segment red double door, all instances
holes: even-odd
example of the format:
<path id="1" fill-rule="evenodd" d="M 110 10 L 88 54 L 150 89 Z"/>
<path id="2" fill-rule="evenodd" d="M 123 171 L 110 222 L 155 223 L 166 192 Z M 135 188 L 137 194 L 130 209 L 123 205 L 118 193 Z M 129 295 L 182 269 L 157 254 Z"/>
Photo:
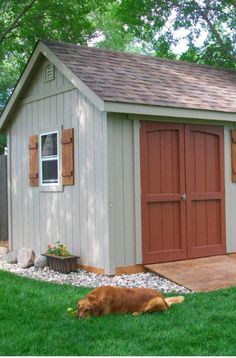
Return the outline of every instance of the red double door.
<path id="1" fill-rule="evenodd" d="M 142 211 L 142 238 L 143 264 L 170 261 L 216 255 L 225 254 L 225 216 L 224 193 L 224 148 L 223 127 L 214 126 L 192 125 L 152 122 L 141 122 L 141 163 Z"/>

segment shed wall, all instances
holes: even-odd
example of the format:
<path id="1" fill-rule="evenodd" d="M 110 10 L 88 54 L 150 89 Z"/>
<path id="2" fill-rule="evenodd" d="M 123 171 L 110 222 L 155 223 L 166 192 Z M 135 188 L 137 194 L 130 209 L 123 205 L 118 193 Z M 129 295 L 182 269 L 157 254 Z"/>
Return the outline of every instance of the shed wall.
<path id="1" fill-rule="evenodd" d="M 134 116 L 130 119 L 125 114 L 109 114 L 108 119 L 108 175 L 109 197 L 109 235 L 111 247 L 111 253 L 112 261 L 114 266 L 132 265 L 137 264 L 142 262 L 141 246 L 141 214 L 140 195 L 141 191 L 140 180 L 140 171 L 139 120 L 157 120 L 162 121 L 186 123 L 186 120 L 181 120 L 174 118 L 161 118 Z M 224 125 L 224 145 L 225 167 L 225 196 L 226 218 L 226 247 L 227 253 L 236 252 L 236 184 L 231 182 L 231 144 L 230 129 L 234 127 L 234 123 L 207 121 L 201 121 L 189 119 L 187 123 L 197 124 Z"/>
<path id="2" fill-rule="evenodd" d="M 139 121 L 128 120 L 126 115 L 121 114 L 117 115 L 113 114 L 109 114 L 108 119 L 108 176 L 109 224 L 109 229 L 110 251 L 111 260 L 113 267 L 128 266 L 141 263 L 141 218 L 140 195 L 140 165 L 139 142 Z"/>
<path id="3" fill-rule="evenodd" d="M 103 268 L 106 260 L 104 249 L 107 227 L 106 206 L 107 202 L 106 187 L 106 178 L 103 169 L 106 163 L 107 150 L 104 144 L 104 135 L 106 138 L 106 116 L 102 113 L 76 89 L 72 87 L 69 81 L 56 69 L 56 79 L 51 82 L 44 82 L 43 75 L 44 61 L 35 75 L 32 85 L 28 90 L 11 123 L 8 134 L 9 140 L 11 203 L 11 248 L 16 249 L 24 247 L 32 247 L 39 254 L 45 252 L 48 244 L 60 240 L 68 246 L 69 251 L 81 257 L 81 264 Z M 75 186 L 64 186 L 60 192 L 45 192 L 39 187 L 30 187 L 28 177 L 28 142 L 29 136 L 59 129 L 66 128 L 74 128 Z"/>

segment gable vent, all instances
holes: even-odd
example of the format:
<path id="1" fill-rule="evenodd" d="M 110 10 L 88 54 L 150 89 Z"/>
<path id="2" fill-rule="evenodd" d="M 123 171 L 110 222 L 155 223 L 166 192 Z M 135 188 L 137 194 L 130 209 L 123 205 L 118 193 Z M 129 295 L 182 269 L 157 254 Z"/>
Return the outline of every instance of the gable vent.
<path id="1" fill-rule="evenodd" d="M 55 79 L 55 66 L 51 64 L 49 64 L 45 66 L 44 78 L 45 82 L 51 81 Z"/>

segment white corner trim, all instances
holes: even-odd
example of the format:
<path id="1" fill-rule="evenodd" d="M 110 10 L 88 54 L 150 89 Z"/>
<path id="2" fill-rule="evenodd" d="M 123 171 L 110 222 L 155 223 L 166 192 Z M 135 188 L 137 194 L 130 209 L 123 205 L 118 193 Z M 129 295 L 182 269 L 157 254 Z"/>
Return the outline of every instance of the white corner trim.
<path id="1" fill-rule="evenodd" d="M 104 109 L 106 112 L 131 114 L 138 115 L 161 116 L 166 117 L 185 118 L 198 119 L 226 121 L 230 121 L 235 122 L 236 120 L 236 113 L 232 113 L 215 111 L 195 109 L 176 108 L 170 107 L 165 107 L 149 105 L 145 105 L 125 103 L 109 102 L 106 101 L 104 105 Z"/>
<path id="2" fill-rule="evenodd" d="M 104 231 L 103 235 L 104 235 L 103 239 L 104 257 L 103 267 L 104 267 L 105 274 L 115 274 L 115 261 L 113 255 L 109 234 L 109 215 L 108 196 L 109 198 L 108 191 L 108 164 L 107 129 L 107 113 L 103 112 L 103 121 L 102 126 L 104 138 L 103 143 L 103 174 L 104 172 L 103 179 L 103 198 L 104 202 L 103 203 L 104 207 L 103 224 Z"/>
<path id="3" fill-rule="evenodd" d="M 134 166 L 133 171 L 134 169 L 134 186 L 135 216 L 135 252 L 136 264 L 142 264 L 142 230 L 141 207 L 141 179 L 140 175 L 141 171 L 140 166 L 140 122 L 136 119 L 133 123 L 133 140 Z"/>
<path id="4" fill-rule="evenodd" d="M 11 134 L 12 133 L 8 132 L 7 137 L 7 146 L 8 150 L 7 159 L 7 188 L 8 208 L 8 236 L 9 250 L 13 249 L 12 248 L 12 196 L 11 177 Z"/>

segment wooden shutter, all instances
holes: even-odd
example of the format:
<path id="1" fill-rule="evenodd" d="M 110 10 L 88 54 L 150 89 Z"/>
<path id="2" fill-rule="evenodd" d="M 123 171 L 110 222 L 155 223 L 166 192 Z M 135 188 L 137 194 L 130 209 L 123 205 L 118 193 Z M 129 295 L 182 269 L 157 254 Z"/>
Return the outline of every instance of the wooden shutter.
<path id="1" fill-rule="evenodd" d="M 231 150 L 232 170 L 232 182 L 236 182 L 236 130 L 231 130 Z"/>
<path id="2" fill-rule="evenodd" d="M 69 128 L 71 129 L 66 129 L 62 130 L 61 140 L 62 148 L 62 185 L 74 185 L 74 132 L 73 128 Z"/>
<path id="3" fill-rule="evenodd" d="M 29 178 L 30 186 L 38 186 L 39 184 L 39 179 L 38 160 L 38 135 L 34 135 L 29 137 Z"/>

